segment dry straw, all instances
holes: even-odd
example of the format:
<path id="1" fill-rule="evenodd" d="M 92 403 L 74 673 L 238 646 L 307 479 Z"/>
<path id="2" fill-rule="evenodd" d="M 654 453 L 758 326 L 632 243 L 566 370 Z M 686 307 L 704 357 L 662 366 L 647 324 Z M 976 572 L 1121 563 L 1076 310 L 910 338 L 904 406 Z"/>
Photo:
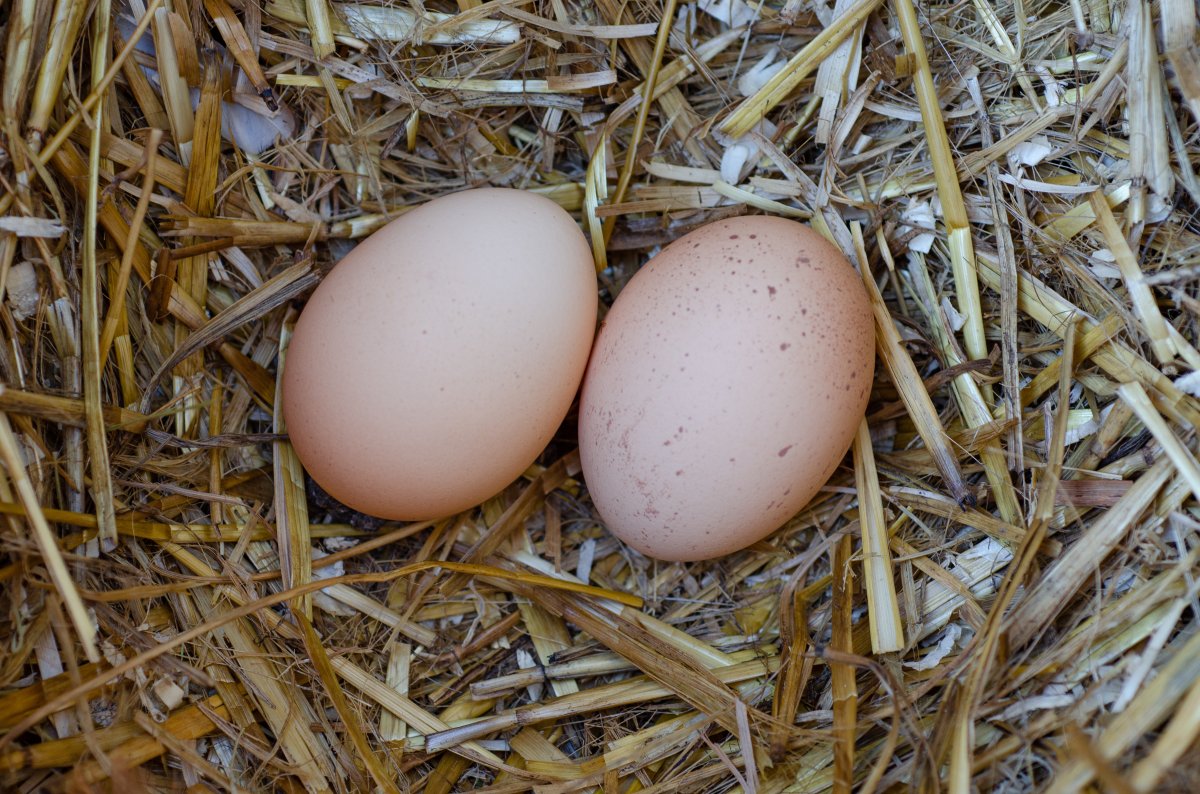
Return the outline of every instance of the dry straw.
<path id="1" fill-rule="evenodd" d="M 15 0 L 0 7 L 0 576 L 0 789 L 13 790 L 560 792 L 1196 791 L 1200 726 L 1200 465 L 1197 461 L 1200 97 L 1195 5 L 1189 0 L 721 2 L 198 0 Z M 711 219 L 759 212 L 804 220 L 840 247 L 860 273 L 873 310 L 879 363 L 868 413 L 843 464 L 815 500 L 770 538 L 729 557 L 681 566 L 639 557 L 604 531 L 586 493 L 568 423 L 554 449 L 502 494 L 457 517 L 409 524 L 384 524 L 346 510 L 312 488 L 286 439 L 276 388 L 302 298 L 356 241 L 430 198 L 485 183 L 540 192 L 575 215 L 590 240 L 605 304 L 657 248 Z M 737 169 L 725 155 L 733 145 L 751 153 Z"/>

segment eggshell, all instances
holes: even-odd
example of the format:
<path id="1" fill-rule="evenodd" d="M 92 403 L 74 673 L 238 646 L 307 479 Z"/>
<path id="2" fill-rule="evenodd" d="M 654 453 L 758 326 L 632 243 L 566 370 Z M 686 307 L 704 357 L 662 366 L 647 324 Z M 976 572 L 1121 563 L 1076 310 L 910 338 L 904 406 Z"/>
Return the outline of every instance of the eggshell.
<path id="1" fill-rule="evenodd" d="M 573 218 L 551 201 L 532 193 L 505 189 L 474 189 L 436 199 L 398 218 L 361 243 L 332 270 L 307 302 L 285 354 L 282 401 L 288 433 L 301 461 L 318 484 L 349 507 L 383 518 L 407 520 L 434 518 L 460 512 L 498 493 L 536 460 L 568 412 L 585 368 L 595 328 L 597 295 L 590 248 Z"/>
<path id="2" fill-rule="evenodd" d="M 609 530 L 640 552 L 666 560 L 700 560 L 733 552 L 762 539 L 802 508 L 828 479 L 847 451 L 865 410 L 873 374 L 874 330 L 868 298 L 854 268 L 835 247 L 800 222 L 756 215 L 711 223 L 673 242 L 640 270 L 619 294 L 598 335 L 582 391 L 579 427 L 583 473 L 594 504 Z"/>

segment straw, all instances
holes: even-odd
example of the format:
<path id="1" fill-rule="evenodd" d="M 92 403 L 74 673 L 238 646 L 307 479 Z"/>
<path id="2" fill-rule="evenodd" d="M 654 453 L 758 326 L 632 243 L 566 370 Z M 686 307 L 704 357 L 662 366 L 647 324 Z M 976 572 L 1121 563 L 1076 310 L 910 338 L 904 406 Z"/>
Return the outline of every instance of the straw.
<path id="1" fill-rule="evenodd" d="M 839 794 L 847 794 L 852 791 L 855 773 L 855 754 L 857 711 L 857 689 L 854 667 L 844 664 L 830 664 L 833 712 L 833 729 L 835 733 L 833 791 Z M 847 653 L 853 653 L 852 624 L 853 588 L 849 563 L 852 537 L 846 535 L 834 546 L 832 596 L 834 604 L 831 645 L 835 650 Z"/>
<path id="2" fill-rule="evenodd" d="M 22 455 L 8 418 L 5 414 L 0 416 L 0 452 L 7 470 L 7 475 L 21 500 L 35 540 L 49 570 L 50 576 L 62 599 L 89 660 L 96 663 L 100 657 L 96 642 L 96 629 L 88 615 L 74 583 L 69 574 L 58 546 L 22 464 Z"/>
<path id="3" fill-rule="evenodd" d="M 81 302 L 81 328 L 83 375 L 83 387 L 88 449 L 91 463 L 91 490 L 98 522 L 99 536 L 102 543 L 110 545 L 116 541 L 115 512 L 108 446 L 101 406 L 101 376 L 100 335 L 99 279 L 96 249 L 97 227 L 97 209 L 99 202 L 100 131 L 106 124 L 101 102 L 91 120 L 92 129 L 89 150 L 86 199 L 83 227 L 83 248 L 81 255 Z M 93 53 L 93 90 L 97 87 L 108 61 L 111 0 L 102 0 L 96 9 Z"/>
<path id="4" fill-rule="evenodd" d="M 1176 0 L 1073 0 L 1069 2 L 696 2 L 222 0 L 12 1 L 0 16 L 0 458 L 0 625 L 0 788 L 172 790 L 599 792 L 1159 791 L 1197 778 L 1196 565 L 1200 559 L 1197 322 L 1200 85 L 1193 4 Z M 644 557 L 608 532 L 581 467 L 574 407 L 531 467 L 492 497 L 455 515 L 398 523 L 360 514 L 319 489 L 287 440 L 280 386 L 293 327 L 311 292 L 367 236 L 433 198 L 486 185 L 545 195 L 573 217 L 591 243 L 602 319 L 645 262 L 676 239 L 715 220 L 747 214 L 795 219 L 833 241 L 862 279 L 879 353 L 864 421 L 814 498 L 762 540 L 723 558 L 678 564 Z M 755 404 L 730 421 L 752 429 L 768 406 Z M 477 376 L 479 400 L 503 386 Z M 381 344 L 369 369 L 394 367 Z"/>
<path id="5" fill-rule="evenodd" d="M 859 498 L 860 521 L 862 526 L 863 577 L 865 582 L 871 634 L 872 651 L 877 654 L 897 651 L 905 647 L 898 603 L 896 597 L 887 527 L 885 526 L 878 474 L 870 441 L 870 429 L 865 421 L 859 425 L 852 447 L 855 461 L 855 480 Z"/>

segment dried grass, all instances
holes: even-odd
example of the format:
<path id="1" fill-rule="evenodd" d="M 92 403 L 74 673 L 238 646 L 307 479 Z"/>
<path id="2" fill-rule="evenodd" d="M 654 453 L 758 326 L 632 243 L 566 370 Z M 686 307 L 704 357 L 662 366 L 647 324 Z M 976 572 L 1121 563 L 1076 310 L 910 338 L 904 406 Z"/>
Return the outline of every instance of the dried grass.
<path id="1" fill-rule="evenodd" d="M 896 0 L 657 3 L 437 0 L 371 5 L 320 0 L 14 0 L 0 9 L 0 381 L 0 786 L 7 790 L 216 790 L 490 792 L 1196 791 L 1200 700 L 1200 466 L 1197 461 L 1200 282 L 1200 90 L 1194 5 L 1186 0 L 925 4 Z M 570 426 L 522 480 L 478 508 L 444 520 L 392 526 L 351 512 L 311 488 L 284 435 L 275 386 L 300 300 L 354 241 L 429 198 L 484 183 L 539 191 L 575 214 L 591 239 L 605 304 L 657 247 L 711 219 L 755 211 L 806 219 L 858 265 L 874 306 L 880 364 L 867 418 L 844 465 L 810 506 L 765 541 L 723 559 L 685 565 L 655 562 L 626 549 L 600 527 L 580 477 Z M 254 145 L 244 125 L 285 133 L 274 146 Z"/>

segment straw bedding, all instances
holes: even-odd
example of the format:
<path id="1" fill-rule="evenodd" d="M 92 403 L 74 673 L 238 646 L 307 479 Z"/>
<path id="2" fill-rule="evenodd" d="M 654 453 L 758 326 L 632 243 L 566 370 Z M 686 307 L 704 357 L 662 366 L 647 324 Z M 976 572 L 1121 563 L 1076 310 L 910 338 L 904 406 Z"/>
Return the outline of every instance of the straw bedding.
<path id="1" fill-rule="evenodd" d="M 538 791 L 543 792 L 1196 791 L 1200 721 L 1198 379 L 1197 316 L 1200 97 L 1195 8 L 1189 0 L 689 2 L 406 0 L 374 5 L 308 0 L 11 0 L 0 7 L 0 317 L 5 342 L 0 357 L 0 786 L 9 791 Z M 655 562 L 624 548 L 598 523 L 579 473 L 571 421 L 526 477 L 475 510 L 448 519 L 401 526 L 354 514 L 311 488 L 278 426 L 279 355 L 306 294 L 356 241 L 407 208 L 448 192 L 487 184 L 539 191 L 576 215 L 593 244 L 604 305 L 657 248 L 707 220 L 755 211 L 804 219 L 838 244 L 864 273 L 876 314 L 879 363 L 867 421 L 840 470 L 810 506 L 766 540 L 726 558 L 684 565 Z"/>

